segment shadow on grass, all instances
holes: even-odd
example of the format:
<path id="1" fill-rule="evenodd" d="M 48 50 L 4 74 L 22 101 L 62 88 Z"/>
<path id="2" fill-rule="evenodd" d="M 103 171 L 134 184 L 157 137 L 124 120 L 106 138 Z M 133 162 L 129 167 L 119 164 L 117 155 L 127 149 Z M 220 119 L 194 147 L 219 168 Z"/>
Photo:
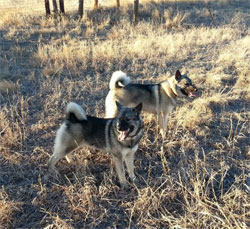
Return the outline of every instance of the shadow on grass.
<path id="1" fill-rule="evenodd" d="M 83 212 L 79 209 L 71 209 L 79 205 L 71 206 L 71 199 L 81 191 L 77 186 L 79 182 L 74 175 L 77 165 L 66 166 L 63 171 L 69 179 L 63 179 L 58 182 L 47 177 L 47 169 L 46 164 L 48 157 L 44 152 L 34 149 L 38 147 L 51 154 L 54 138 L 50 135 L 46 137 L 46 133 L 55 132 L 58 127 L 45 128 L 35 133 L 29 132 L 21 148 L 10 148 L 9 153 L 17 152 L 23 156 L 18 164 L 13 164 L 2 158 L 0 166 L 0 173 L 4 174 L 0 179 L 0 185 L 4 186 L 11 200 L 23 203 L 16 215 L 11 228 L 36 228 L 43 227 L 51 223 L 58 216 L 63 220 L 67 221 L 69 225 L 80 228 L 84 225 L 97 228 L 114 227 L 128 227 L 129 223 L 133 227 L 137 226 L 137 217 L 133 215 L 131 224 L 127 206 L 139 197 L 135 189 L 129 191 L 117 190 L 112 185 L 105 187 L 114 189 L 103 199 L 93 194 L 93 211 Z M 30 69 L 34 54 L 37 50 L 40 33 L 36 33 L 20 42 L 14 38 L 9 39 L 5 38 L 6 31 L 1 31 L 0 39 L 1 53 L 7 60 L 7 74 L 3 77 L 14 81 L 22 80 L 21 91 L 22 96 L 29 97 L 29 117 L 26 125 L 30 126 L 42 118 L 38 115 L 44 111 L 45 116 L 49 115 L 53 118 L 53 110 L 47 110 L 43 99 L 52 96 L 55 84 L 62 84 L 62 88 L 67 88 L 67 83 L 63 79 L 76 80 L 67 74 L 69 70 L 65 69 L 61 79 L 53 83 L 54 79 L 50 79 L 51 87 L 46 91 L 42 91 L 41 84 L 48 79 L 42 78 L 43 65 L 37 64 Z M 191 26 L 213 26 L 209 12 L 206 4 L 202 2 L 182 1 L 184 2 L 164 2 L 141 5 L 140 17 L 141 21 L 151 22 L 152 11 L 157 8 L 160 13 L 156 23 L 165 23 L 163 18 L 164 10 L 172 8 L 173 16 L 177 11 L 190 14 L 185 23 Z M 160 186 L 163 182 L 161 178 L 164 172 L 161 163 L 161 158 L 159 154 L 151 155 L 145 155 L 143 150 L 138 150 L 136 157 L 136 172 L 139 178 L 138 190 L 156 185 Z M 214 21 L 220 25 L 228 24 L 238 13 L 236 9 L 246 12 L 249 8 L 227 4 L 212 4 L 208 6 L 214 14 Z M 57 100 L 60 110 L 64 111 L 65 98 L 69 99 L 84 100 L 86 104 L 93 105 L 96 100 L 104 102 L 104 95 L 107 91 L 100 90 L 90 97 L 90 91 L 72 91 L 71 97 L 66 94 L 66 90 L 61 89 L 62 96 Z M 121 22 L 122 17 L 113 9 L 105 9 L 95 12 L 89 12 L 89 16 L 93 23 L 100 23 L 111 15 L 110 23 L 101 31 L 97 32 L 97 36 L 103 37 L 107 35 L 106 31 L 110 30 L 116 24 Z M 238 167 L 231 166 L 221 183 L 223 175 L 218 175 L 215 179 L 216 192 L 217 196 L 221 195 L 221 189 L 224 193 L 229 190 L 235 180 L 234 176 L 242 173 Z M 110 172 L 109 164 L 101 164 L 96 161 L 89 163 L 89 175 L 94 174 L 92 185 L 98 192 L 104 179 L 105 174 Z M 211 128 L 211 134 L 207 137 L 214 141 L 213 134 L 219 142 L 229 137 L 228 132 L 230 128 L 230 121 L 218 123 L 218 119 Z M 175 154 L 166 153 L 170 166 L 168 175 L 175 176 L 181 167 L 178 163 L 182 160 L 181 147 L 178 143 L 173 150 Z M 232 100 L 226 108 L 216 107 L 212 109 L 217 115 L 223 115 L 223 112 L 240 112 L 241 107 L 248 104 L 247 100 Z M 164 200 L 165 208 L 180 215 L 185 215 L 184 207 L 179 204 L 183 202 L 183 197 L 177 195 L 176 198 Z M 96 72 L 100 73 L 103 81 L 108 81 L 106 74 L 108 65 L 104 65 L 97 69 L 92 66 L 88 67 L 77 79 L 84 82 L 87 74 L 93 78 Z M 232 152 L 229 145 L 223 152 L 231 154 L 233 159 L 245 160 L 248 153 L 242 151 Z M 199 149 L 203 147 L 208 155 L 214 150 L 214 146 L 210 144 L 202 137 L 199 141 Z M 47 42 L 52 38 L 64 36 L 64 32 L 43 32 L 42 34 Z M 119 66 L 127 70 L 133 66 L 133 60 L 127 59 Z M 10 99 L 2 97 L 1 102 L 11 105 L 16 103 L 18 98 Z M 239 148 L 247 147 L 248 143 L 247 139 L 242 139 L 235 146 Z M 185 153 L 190 155 L 190 159 L 194 161 L 194 154 L 193 149 L 187 149 Z M 236 129 L 238 122 L 237 118 L 232 118 L 232 129 Z M 180 141 L 187 134 L 184 130 L 180 135 L 176 137 L 176 141 Z M 160 150 L 159 146 L 152 145 L 153 154 Z M 168 64 L 179 67 L 183 63 L 176 61 Z M 153 142 L 156 133 L 152 131 L 149 137 Z M 132 6 L 129 6 L 128 16 L 132 17 Z M 80 187 L 86 185 L 83 177 L 80 181 Z M 69 192 L 69 186 L 76 186 L 75 191 Z M 225 133 L 219 132 L 217 128 L 225 128 Z M 138 60 L 139 65 L 143 68 L 143 60 Z M 246 18 L 245 26 L 249 26 L 249 18 Z M 94 113 L 94 105 L 88 111 Z M 110 71 L 115 70 L 117 63 L 113 63 L 114 67 Z M 17 46 L 21 49 L 11 49 Z M 24 34 L 20 31 L 20 38 Z M 85 29 L 84 22 L 81 27 Z M 18 58 L 13 61 L 13 56 Z M 160 218 L 159 214 L 154 216 Z M 170 136 L 167 140 L 172 140 Z M 149 177 L 149 167 L 151 172 Z M 45 137 L 41 138 L 44 133 Z"/>

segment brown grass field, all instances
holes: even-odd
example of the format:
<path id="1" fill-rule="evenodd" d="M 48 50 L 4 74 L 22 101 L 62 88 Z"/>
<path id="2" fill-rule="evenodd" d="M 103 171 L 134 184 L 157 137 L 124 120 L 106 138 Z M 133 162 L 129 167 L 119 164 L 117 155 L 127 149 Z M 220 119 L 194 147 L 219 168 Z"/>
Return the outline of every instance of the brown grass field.
<path id="1" fill-rule="evenodd" d="M 179 0 L 148 2 L 141 4 L 139 22 L 136 26 L 131 23 L 133 7 L 129 5 L 121 7 L 120 11 L 110 8 L 87 12 L 81 21 L 77 20 L 76 12 L 68 13 L 66 17 L 59 19 L 47 19 L 42 15 L 35 15 L 1 12 L 0 21 L 0 228 L 169 228 L 250 228 L 250 222 L 250 32 L 250 5 L 248 0 L 200 1 Z M 51 176 L 47 169 L 47 163 L 52 151 L 56 131 L 63 122 L 66 104 L 71 101 L 77 102 L 85 108 L 88 114 L 104 117 L 104 101 L 107 94 L 109 81 L 113 72 L 117 70 L 125 71 L 136 82 L 159 82 L 168 75 L 172 75 L 178 69 L 187 73 L 200 90 L 196 99 L 182 99 L 170 117 L 167 135 L 163 143 L 158 129 L 156 119 L 147 114 L 143 114 L 145 125 L 144 136 L 135 157 L 136 184 L 125 190 L 120 188 L 116 173 L 112 170 L 111 155 L 94 149 L 81 148 L 74 153 L 73 162 L 69 165 L 64 158 L 57 165 L 62 176 L 58 179 Z"/>

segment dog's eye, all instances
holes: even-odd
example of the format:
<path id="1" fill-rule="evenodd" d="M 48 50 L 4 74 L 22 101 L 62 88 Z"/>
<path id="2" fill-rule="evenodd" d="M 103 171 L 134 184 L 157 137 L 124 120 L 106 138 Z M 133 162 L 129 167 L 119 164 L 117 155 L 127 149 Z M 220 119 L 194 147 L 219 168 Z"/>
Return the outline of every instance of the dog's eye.
<path id="1" fill-rule="evenodd" d="M 140 119 L 139 113 L 138 115 L 137 113 L 134 117 L 134 120 L 136 120 Z"/>
<path id="2" fill-rule="evenodd" d="M 130 118 L 125 118 L 125 121 L 128 122 L 130 121 Z"/>

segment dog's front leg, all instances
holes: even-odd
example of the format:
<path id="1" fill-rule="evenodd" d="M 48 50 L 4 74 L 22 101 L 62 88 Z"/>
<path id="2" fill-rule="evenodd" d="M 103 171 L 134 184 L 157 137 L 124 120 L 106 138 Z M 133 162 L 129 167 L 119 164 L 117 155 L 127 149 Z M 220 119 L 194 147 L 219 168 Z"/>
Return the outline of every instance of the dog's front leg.
<path id="1" fill-rule="evenodd" d="M 134 172 L 134 157 L 135 151 L 132 151 L 128 153 L 125 157 L 125 161 L 129 175 L 130 178 L 132 183 L 133 182 L 134 182 L 136 178 Z"/>
<path id="2" fill-rule="evenodd" d="M 127 182 L 125 176 L 124 168 L 123 165 L 122 158 L 120 157 L 113 156 L 113 160 L 115 165 L 116 170 L 119 180 L 120 184 L 122 188 L 126 188 L 127 186 Z"/>
<path id="3" fill-rule="evenodd" d="M 167 129 L 168 123 L 168 115 L 165 113 L 161 112 L 158 116 L 158 121 L 160 129 L 160 134 L 163 136 L 161 137 L 165 137 Z"/>

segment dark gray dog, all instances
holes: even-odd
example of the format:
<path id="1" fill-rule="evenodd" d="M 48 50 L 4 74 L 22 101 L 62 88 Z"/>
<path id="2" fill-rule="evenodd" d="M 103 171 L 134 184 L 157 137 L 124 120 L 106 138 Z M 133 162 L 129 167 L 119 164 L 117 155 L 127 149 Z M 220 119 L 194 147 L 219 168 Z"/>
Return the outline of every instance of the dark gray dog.
<path id="1" fill-rule="evenodd" d="M 71 102 L 67 105 L 66 114 L 66 119 L 65 121 L 57 132 L 55 142 L 53 155 L 50 157 L 48 165 L 50 169 L 56 171 L 55 166 L 57 162 L 65 156 L 69 163 L 71 160 L 71 152 L 78 147 L 84 145 L 103 150 L 111 153 L 116 169 L 121 186 L 123 187 L 127 186 L 123 163 L 125 161 L 131 181 L 134 181 L 135 177 L 134 172 L 134 155 L 138 147 L 138 145 L 143 133 L 143 122 L 140 116 L 142 105 L 141 103 L 134 108 L 130 108 L 124 107 L 117 103 L 117 109 L 118 113 L 116 117 L 112 119 L 106 119 L 89 116 L 86 115 L 84 109 L 76 103 Z"/>

